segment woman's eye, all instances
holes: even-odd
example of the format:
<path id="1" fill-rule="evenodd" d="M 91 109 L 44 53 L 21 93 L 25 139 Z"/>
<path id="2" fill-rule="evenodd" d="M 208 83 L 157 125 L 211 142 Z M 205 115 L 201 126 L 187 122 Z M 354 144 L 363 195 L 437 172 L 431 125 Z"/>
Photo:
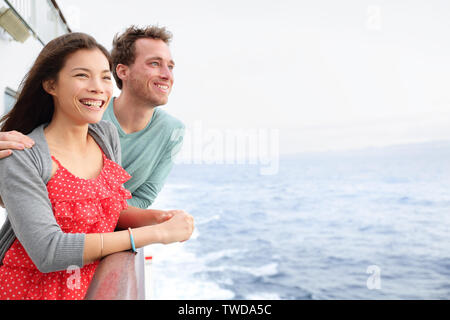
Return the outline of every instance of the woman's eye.
<path id="1" fill-rule="evenodd" d="M 88 77 L 87 74 L 76 74 L 76 77 Z"/>
<path id="2" fill-rule="evenodd" d="M 104 79 L 111 80 L 112 79 L 111 76 L 105 76 Z"/>

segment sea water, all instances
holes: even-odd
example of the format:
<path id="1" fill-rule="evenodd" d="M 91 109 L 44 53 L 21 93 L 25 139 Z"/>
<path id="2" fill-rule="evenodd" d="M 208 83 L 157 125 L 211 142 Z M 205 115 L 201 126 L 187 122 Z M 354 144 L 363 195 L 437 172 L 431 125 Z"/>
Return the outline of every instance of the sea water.
<path id="1" fill-rule="evenodd" d="M 163 209 L 183 209 L 195 217 L 195 231 L 189 241 L 166 245 L 151 245 L 145 248 L 145 254 L 154 258 L 146 265 L 147 299 L 450 299 L 450 142 L 435 142 L 355 151 L 315 153 L 280 157 L 278 173 L 271 175 L 261 175 L 258 165 L 176 164 L 153 207 Z"/>

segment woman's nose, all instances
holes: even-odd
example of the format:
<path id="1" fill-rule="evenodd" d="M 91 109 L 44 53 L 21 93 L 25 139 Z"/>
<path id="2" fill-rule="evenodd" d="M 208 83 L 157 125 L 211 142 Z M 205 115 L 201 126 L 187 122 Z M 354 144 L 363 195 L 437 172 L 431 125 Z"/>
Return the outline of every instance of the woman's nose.
<path id="1" fill-rule="evenodd" d="M 105 92 L 105 86 L 102 82 L 101 79 L 92 78 L 89 85 L 89 91 L 97 93 L 101 93 Z"/>

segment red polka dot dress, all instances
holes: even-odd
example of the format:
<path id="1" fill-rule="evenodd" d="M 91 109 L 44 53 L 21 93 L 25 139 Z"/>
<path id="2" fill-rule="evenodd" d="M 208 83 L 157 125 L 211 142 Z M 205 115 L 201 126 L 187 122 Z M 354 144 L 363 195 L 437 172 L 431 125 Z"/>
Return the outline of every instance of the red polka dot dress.
<path id="1" fill-rule="evenodd" d="M 75 176 L 66 169 L 53 157 L 52 158 L 58 165 L 58 169 L 47 185 L 48 193 L 56 220 L 64 233 L 102 233 L 114 231 L 121 211 L 127 208 L 126 199 L 131 198 L 131 193 L 122 186 L 124 182 L 128 181 L 131 177 L 122 167 L 110 160 L 103 153 L 103 169 L 96 179 L 82 179 Z M 99 261 L 94 262 L 77 269 L 71 269 L 41 274 L 20 243 L 17 238 L 4 256 L 3 264 L 0 268 L 0 299 L 51 300 L 75 300 L 84 298 Z"/>

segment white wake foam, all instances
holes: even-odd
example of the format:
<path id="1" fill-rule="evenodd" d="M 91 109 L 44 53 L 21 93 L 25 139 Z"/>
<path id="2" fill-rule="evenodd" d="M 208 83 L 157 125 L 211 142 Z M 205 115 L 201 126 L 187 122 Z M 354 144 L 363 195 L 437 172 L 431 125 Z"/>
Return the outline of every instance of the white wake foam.
<path id="1" fill-rule="evenodd" d="M 186 300 L 191 299 L 195 300 L 200 299 L 208 300 L 221 299 L 225 300 L 234 298 L 234 292 L 223 289 L 215 282 L 203 279 L 195 275 L 205 270 L 205 265 L 203 260 L 196 257 L 196 255 L 190 252 L 185 249 L 185 243 L 175 243 L 167 245 L 153 245 L 149 246 L 144 249 L 145 254 L 153 257 L 151 264 L 146 264 L 146 299 L 163 299 Z"/>
<path id="2" fill-rule="evenodd" d="M 276 263 L 272 263 L 258 267 L 252 267 L 236 266 L 230 265 L 215 267 L 209 267 L 208 266 L 207 271 L 213 271 L 222 272 L 230 270 L 232 271 L 251 274 L 257 277 L 267 276 L 274 275 L 278 273 L 278 264 Z"/>

